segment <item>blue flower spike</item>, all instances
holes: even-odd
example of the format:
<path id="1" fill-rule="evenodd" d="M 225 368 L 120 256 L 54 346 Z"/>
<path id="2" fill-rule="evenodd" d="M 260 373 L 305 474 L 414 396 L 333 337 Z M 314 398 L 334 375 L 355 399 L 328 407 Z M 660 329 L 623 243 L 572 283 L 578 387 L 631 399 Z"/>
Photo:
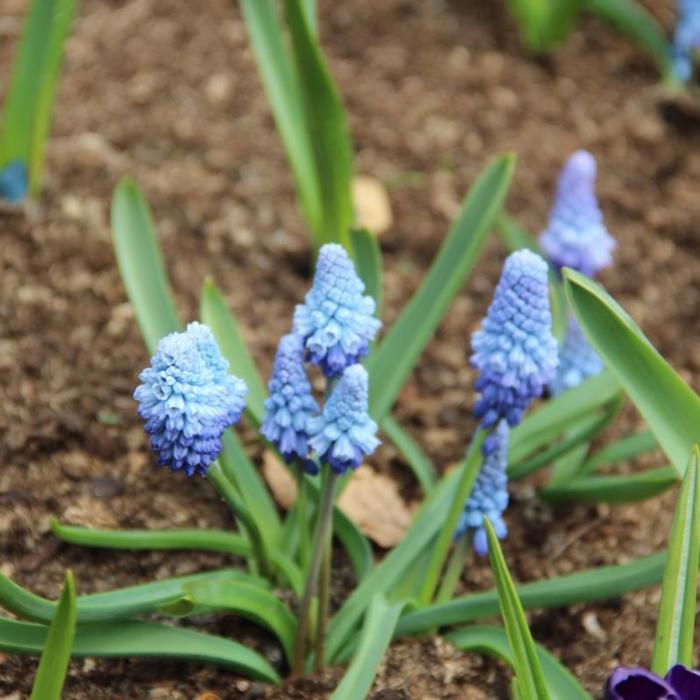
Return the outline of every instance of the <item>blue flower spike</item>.
<path id="1" fill-rule="evenodd" d="M 678 16 L 674 35 L 672 57 L 673 72 L 676 78 L 684 84 L 690 82 L 693 77 L 694 68 L 700 52 L 700 4 L 695 0 L 678 0 Z"/>
<path id="2" fill-rule="evenodd" d="M 501 420 L 490 437 L 494 439 L 493 447 L 484 459 L 470 496 L 461 517 L 456 536 L 461 536 L 468 531 L 472 533 L 474 551 L 482 557 L 488 553 L 487 537 L 483 518 L 489 518 L 499 539 L 504 539 L 507 534 L 507 527 L 502 517 L 508 505 L 509 500 L 507 487 L 508 483 L 507 472 L 509 435 L 508 421 Z"/>
<path id="3" fill-rule="evenodd" d="M 278 347 L 268 388 L 270 393 L 264 404 L 265 412 L 263 422 L 260 430 L 264 437 L 276 446 L 283 458 L 289 463 L 297 458 L 306 461 L 309 454 L 309 431 L 308 424 L 311 417 L 319 414 L 319 407 L 312 394 L 312 390 L 304 368 L 304 342 L 300 336 L 290 333 L 281 339 Z"/>
<path id="4" fill-rule="evenodd" d="M 601 359 L 588 342 L 580 326 L 574 317 L 570 317 L 565 337 L 559 353 L 559 365 L 555 376 L 549 387 L 552 395 L 557 396 L 577 386 L 587 378 L 598 374 L 603 370 L 604 365 Z"/>
<path id="5" fill-rule="evenodd" d="M 558 361 L 558 346 L 551 329 L 552 323 L 549 296 L 547 264 L 540 256 L 529 250 L 518 250 L 507 258 L 492 302 L 480 330 L 473 333 L 471 364 L 481 372 L 474 386 L 482 394 L 473 411 L 484 428 L 489 428 L 505 418 L 511 427 L 521 422 L 523 413 L 534 399 L 540 396 L 554 376 Z M 489 435 L 482 449 L 485 454 L 494 449 L 496 441 Z"/>
<path id="6" fill-rule="evenodd" d="M 186 331 L 172 333 L 161 339 L 149 366 L 140 373 L 141 383 L 134 392 L 139 414 L 145 420 L 145 428 L 150 437 L 152 449 L 158 454 L 158 464 L 169 466 L 173 471 L 182 470 L 190 477 L 197 473 L 205 477 L 209 467 L 221 450 L 221 438 L 226 428 L 237 423 L 245 407 L 245 400 L 248 390 L 244 382 L 228 372 L 229 362 L 223 358 L 210 328 L 197 322 L 188 324 Z"/>
<path id="7" fill-rule="evenodd" d="M 602 269 L 610 265 L 612 261 L 612 252 L 617 244 L 605 227 L 595 192 L 596 164 L 593 155 L 584 150 L 578 150 L 568 159 L 559 176 L 556 194 L 548 225 L 539 238 L 540 247 L 557 270 L 565 266 L 576 270 L 592 278 Z"/>
<path id="8" fill-rule="evenodd" d="M 321 367 L 326 377 L 338 377 L 348 367 L 367 354 L 370 344 L 381 327 L 380 321 L 374 316 L 376 305 L 371 296 L 364 295 L 365 287 L 355 270 L 354 265 L 343 247 L 337 244 L 326 244 L 320 248 L 313 285 L 306 296 L 304 303 L 295 308 L 293 330 L 303 338 L 311 362 Z"/>
<path id="9" fill-rule="evenodd" d="M 11 162 L 4 167 L 0 169 L 0 200 L 3 199 L 11 203 L 17 203 L 22 201 L 27 196 L 28 186 L 28 179 L 27 168 L 23 162 L 17 160 Z"/>
<path id="10" fill-rule="evenodd" d="M 362 365 L 357 364 L 351 366 L 344 371 L 326 403 L 322 415 L 309 420 L 309 429 L 313 436 L 310 441 L 311 447 L 315 449 L 322 462 L 329 464 L 336 473 L 341 474 L 358 467 L 365 456 L 370 455 L 380 443 L 376 436 L 378 426 L 368 415 L 368 373 Z"/>

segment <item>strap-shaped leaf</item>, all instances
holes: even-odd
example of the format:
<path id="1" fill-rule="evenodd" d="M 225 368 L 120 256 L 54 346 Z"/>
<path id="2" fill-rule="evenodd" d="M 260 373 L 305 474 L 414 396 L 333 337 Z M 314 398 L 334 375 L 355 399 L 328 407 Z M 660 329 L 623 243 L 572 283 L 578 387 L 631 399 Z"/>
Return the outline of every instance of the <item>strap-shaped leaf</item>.
<path id="1" fill-rule="evenodd" d="M 437 475 L 434 465 L 407 431 L 403 429 L 391 415 L 387 415 L 382 422 L 382 430 L 393 443 L 406 462 L 426 494 L 431 491 L 437 479 Z"/>
<path id="2" fill-rule="evenodd" d="M 509 155 L 498 159 L 487 167 L 472 186 L 459 214 L 422 283 L 368 361 L 370 377 L 370 411 L 373 417 L 380 422 L 389 411 L 426 345 L 434 333 L 452 301 L 472 270 L 508 190 L 515 164 L 514 157 Z"/>
<path id="3" fill-rule="evenodd" d="M 359 643 L 352 661 L 336 690 L 331 696 L 331 700 L 363 700 L 367 697 L 377 671 L 392 638 L 395 627 L 404 603 L 390 604 L 383 595 L 374 595 L 366 614 Z"/>
<path id="4" fill-rule="evenodd" d="M 580 470 L 582 474 L 589 474 L 595 471 L 603 465 L 611 466 L 619 462 L 632 459 L 644 453 L 658 448 L 657 440 L 650 431 L 644 430 L 627 436 L 605 446 L 591 455 L 582 466 Z"/>
<path id="5" fill-rule="evenodd" d="M 446 634 L 444 638 L 460 650 L 481 652 L 499 658 L 512 666 L 513 660 L 507 637 L 503 629 L 495 626 L 473 625 Z M 571 673 L 553 656 L 541 645 L 535 644 L 549 693 L 553 700 L 592 700 L 591 696 L 585 691 Z"/>
<path id="6" fill-rule="evenodd" d="M 635 560 L 626 564 L 600 567 L 546 580 L 523 584 L 516 588 L 524 609 L 544 609 L 560 607 L 576 603 L 602 600 L 653 585 L 661 580 L 666 554 L 662 552 Z M 466 595 L 444 603 L 437 603 L 406 614 L 397 625 L 397 634 L 417 634 L 445 626 L 465 623 L 497 615 L 499 610 L 496 591 L 492 590 L 479 593 Z"/>
<path id="7" fill-rule="evenodd" d="M 526 618 L 514 584 L 509 572 L 497 537 L 489 520 L 485 518 L 485 527 L 487 535 L 491 568 L 495 580 L 500 608 L 512 657 L 512 663 L 516 674 L 519 697 L 523 700 L 548 700 L 550 696 L 544 678 L 544 674 Z"/>
<path id="8" fill-rule="evenodd" d="M 46 637 L 30 700 L 60 700 L 70 657 L 75 633 L 76 621 L 76 592 L 72 573 L 69 570 L 66 574 L 64 588 L 60 599 L 58 603 Z"/>
<path id="9" fill-rule="evenodd" d="M 652 663 L 652 671 L 663 677 L 674 664 L 682 664 L 689 668 L 693 666 L 693 649 L 697 595 L 698 567 L 700 553 L 700 450 L 694 445 L 676 505 L 668 548 L 668 556 L 664 573 Z"/>
<path id="10" fill-rule="evenodd" d="M 350 230 L 353 219 L 351 192 L 352 166 L 352 156 L 349 132 L 344 109 L 339 95 L 322 55 L 318 41 L 307 20 L 307 16 L 299 0 L 285 0 L 285 10 L 305 120 L 316 168 L 317 184 L 320 197 L 322 217 L 318 237 L 319 243 L 338 242 L 351 251 Z"/>
<path id="11" fill-rule="evenodd" d="M 172 659 L 210 663 L 232 669 L 248 677 L 271 683 L 280 683 L 279 675 L 265 659 L 256 652 L 234 641 L 181 628 L 155 623 L 135 621 L 111 621 L 113 622 L 78 625 L 74 639 L 72 657 L 131 657 Z M 39 624 L 15 621 L 0 617 L 0 649 L 9 653 L 39 654 L 46 643 L 48 628 Z"/>
<path id="12" fill-rule="evenodd" d="M 625 311 L 595 282 L 571 270 L 565 269 L 566 292 L 572 308 L 592 345 L 618 380 L 647 422 L 671 462 L 681 476 L 684 472 L 688 455 L 700 434 L 700 399 L 653 347 Z"/>
<path id="13" fill-rule="evenodd" d="M 678 476 L 674 467 L 666 466 L 633 474 L 613 475 L 598 475 L 577 477 L 565 483 L 548 486 L 540 490 L 538 495 L 544 500 L 554 503 L 568 502 L 591 503 L 605 502 L 612 503 L 628 503 L 650 498 L 663 492 L 678 482 Z"/>
<path id="14" fill-rule="evenodd" d="M 356 270 L 365 284 L 367 293 L 375 300 L 377 310 L 376 315 L 381 317 L 382 299 L 382 263 L 381 250 L 377 238 L 372 233 L 365 229 L 353 229 L 351 233 L 351 240 Z"/>

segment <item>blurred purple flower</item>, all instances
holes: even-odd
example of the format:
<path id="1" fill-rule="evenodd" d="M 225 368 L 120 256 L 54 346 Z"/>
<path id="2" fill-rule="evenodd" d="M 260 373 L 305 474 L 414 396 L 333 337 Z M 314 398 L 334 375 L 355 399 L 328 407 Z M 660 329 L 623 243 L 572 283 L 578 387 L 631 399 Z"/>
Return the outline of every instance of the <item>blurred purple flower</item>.
<path id="1" fill-rule="evenodd" d="M 663 679 L 650 671 L 642 668 L 629 668 L 619 667 L 613 671 L 606 685 L 606 700 L 700 700 L 700 672 L 686 668 L 679 664 L 675 664 L 669 671 Z"/>

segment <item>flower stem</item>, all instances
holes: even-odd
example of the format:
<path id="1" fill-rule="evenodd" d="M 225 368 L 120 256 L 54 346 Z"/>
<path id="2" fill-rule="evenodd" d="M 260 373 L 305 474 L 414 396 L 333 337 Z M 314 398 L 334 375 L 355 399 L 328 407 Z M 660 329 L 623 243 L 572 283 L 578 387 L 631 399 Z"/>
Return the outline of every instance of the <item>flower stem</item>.
<path id="1" fill-rule="evenodd" d="M 302 465 L 298 463 L 297 500 L 296 506 L 300 540 L 299 543 L 300 564 L 302 571 L 306 571 L 309 564 L 310 550 L 309 527 L 307 511 L 307 495 L 308 491 L 306 483 L 305 473 Z"/>
<path id="2" fill-rule="evenodd" d="M 217 459 L 210 467 L 206 476 L 229 506 L 235 518 L 237 518 L 250 541 L 255 560 L 261 574 L 268 578 L 272 572 L 269 555 L 266 544 L 256 523 L 233 485 L 224 474 L 222 469 Z"/>
<path id="3" fill-rule="evenodd" d="M 445 522 L 439 533 L 438 538 L 426 570 L 426 574 L 419 598 L 420 605 L 428 605 L 432 600 L 452 542 L 459 520 L 462 511 L 470 494 L 481 466 L 481 455 L 480 448 L 486 436 L 486 430 L 479 429 L 472 439 L 464 459 L 459 467 L 459 473 L 454 497 Z"/>
<path id="4" fill-rule="evenodd" d="M 332 552 L 332 546 L 331 537 L 327 536 L 323 548 L 323 555 L 319 579 L 318 607 L 315 642 L 315 670 L 320 673 L 324 667 L 324 653 L 326 630 L 330 607 Z"/>
<path id="5" fill-rule="evenodd" d="M 319 575 L 326 542 L 329 538 L 332 517 L 335 485 L 337 475 L 327 466 L 321 493 L 313 537 L 311 559 L 300 607 L 297 632 L 295 639 L 291 673 L 292 677 L 297 677 L 302 674 L 305 648 L 305 642 L 310 623 L 310 615 L 312 599 L 317 589 Z"/>

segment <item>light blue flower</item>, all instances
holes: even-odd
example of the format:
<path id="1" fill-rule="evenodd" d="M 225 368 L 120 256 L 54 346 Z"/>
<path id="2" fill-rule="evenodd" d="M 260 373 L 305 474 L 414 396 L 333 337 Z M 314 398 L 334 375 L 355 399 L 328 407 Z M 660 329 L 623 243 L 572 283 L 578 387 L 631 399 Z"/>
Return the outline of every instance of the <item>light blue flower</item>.
<path id="1" fill-rule="evenodd" d="M 529 250 L 520 250 L 511 254 L 506 261 L 490 307 L 480 330 L 473 334 L 471 364 L 481 372 L 474 386 L 482 394 L 473 411 L 485 429 L 494 425 L 504 417 L 512 427 L 521 421 L 523 413 L 532 401 L 541 395 L 545 386 L 552 380 L 558 361 L 557 343 L 551 331 L 552 320 L 550 309 L 547 265 L 541 257 Z M 487 440 L 483 449 L 487 453 L 493 442 Z"/>
<path id="2" fill-rule="evenodd" d="M 141 384 L 133 394 L 139 404 L 138 413 L 145 421 L 145 428 L 151 437 L 151 446 L 158 455 L 158 463 L 169 466 L 173 470 L 184 470 L 188 476 L 198 473 L 204 476 L 221 449 L 221 438 L 226 428 L 238 422 L 245 406 L 246 386 L 242 380 L 228 373 L 229 362 L 222 357 L 211 330 L 208 326 L 193 321 L 184 332 L 170 334 L 161 339 L 149 366 L 140 373 Z"/>
<path id="3" fill-rule="evenodd" d="M 602 360 L 588 342 L 583 332 L 575 318 L 570 317 L 565 338 L 559 352 L 559 365 L 555 376 L 549 388 L 553 395 L 559 395 L 568 390 L 577 386 L 588 377 L 593 376 L 601 372 L 604 366 Z"/>
<path id="4" fill-rule="evenodd" d="M 12 203 L 16 203 L 21 201 L 27 196 L 28 182 L 27 168 L 21 161 L 15 160 L 8 164 L 0 170 L 0 198 Z"/>
<path id="5" fill-rule="evenodd" d="M 697 58 L 697 54 L 700 50 L 700 2 L 696 0 L 678 0 L 678 14 L 674 36 L 672 56 L 673 71 L 676 77 L 683 83 L 687 83 L 692 79 L 694 68 Z"/>
<path id="6" fill-rule="evenodd" d="M 377 425 L 368 415 L 368 373 L 361 365 L 357 364 L 346 368 L 325 404 L 322 415 L 309 420 L 309 429 L 312 436 L 310 443 L 318 454 L 321 461 L 330 464 L 334 471 L 341 474 L 360 465 L 364 456 L 372 453 L 380 443 L 376 436 Z"/>
<path id="7" fill-rule="evenodd" d="M 591 277 L 612 263 L 612 251 L 616 245 L 615 241 L 606 229 L 595 193 L 596 163 L 594 157 L 586 150 L 578 150 L 568 159 L 560 174 L 554 203 L 547 228 L 539 237 L 539 244 L 545 254 L 556 268 L 569 267 Z"/>
<path id="8" fill-rule="evenodd" d="M 288 463 L 297 458 L 306 460 L 309 453 L 309 436 L 308 425 L 309 419 L 319 413 L 319 408 L 312 395 L 312 390 L 303 365 L 304 343 L 300 336 L 292 333 L 281 338 L 277 351 L 273 367 L 272 376 L 268 384 L 270 395 L 264 403 L 265 413 L 260 432 L 271 442 L 274 443 L 283 457 Z"/>
<path id="9" fill-rule="evenodd" d="M 374 315 L 376 306 L 372 297 L 364 295 L 365 286 L 356 273 L 354 266 L 344 248 L 337 244 L 326 244 L 320 248 L 313 284 L 306 296 L 304 304 L 297 306 L 294 315 L 294 332 L 303 337 L 311 362 L 320 366 L 325 374 L 330 377 L 339 376 L 345 368 L 355 363 L 368 352 L 369 346 L 382 325 Z"/>
<path id="10" fill-rule="evenodd" d="M 501 420 L 491 435 L 495 440 L 494 449 L 485 457 L 471 493 L 461 517 L 456 536 L 461 536 L 468 531 L 472 532 L 474 550 L 483 557 L 488 551 L 487 538 L 484 526 L 484 517 L 490 520 L 499 539 L 504 539 L 507 534 L 507 527 L 502 516 L 509 503 L 507 469 L 509 430 L 507 421 Z"/>

